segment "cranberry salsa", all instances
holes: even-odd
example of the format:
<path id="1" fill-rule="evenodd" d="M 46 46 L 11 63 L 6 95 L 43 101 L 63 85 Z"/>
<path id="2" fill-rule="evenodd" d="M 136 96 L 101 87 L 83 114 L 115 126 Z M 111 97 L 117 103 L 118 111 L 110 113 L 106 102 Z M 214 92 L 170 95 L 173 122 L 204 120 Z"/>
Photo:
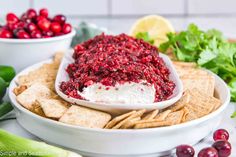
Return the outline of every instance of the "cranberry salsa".
<path id="1" fill-rule="evenodd" d="M 72 30 L 72 26 L 68 23 L 66 23 L 66 18 L 64 15 L 60 14 L 53 16 L 55 17 L 49 18 L 49 14 L 47 9 L 43 8 L 38 13 L 33 9 L 29 9 L 19 17 L 18 17 L 13 13 L 8 13 L 6 16 L 6 24 L 1 26 L 0 27 L 0 38 L 12 38 L 23 39 L 27 39 L 34 38 L 32 39 L 41 38 L 48 38 L 56 36 L 58 36 L 70 33 Z"/>
<path id="2" fill-rule="evenodd" d="M 95 83 L 100 83 L 103 85 L 107 86 L 106 90 L 109 90 L 109 86 L 114 86 L 117 84 L 123 84 L 127 82 L 143 83 L 144 81 L 147 85 L 154 86 L 156 91 L 155 96 L 155 102 L 163 101 L 169 98 L 172 94 L 175 87 L 175 83 L 170 80 L 169 76 L 170 72 L 166 65 L 161 57 L 159 57 L 158 50 L 157 48 L 144 41 L 140 39 L 136 39 L 125 34 L 115 35 L 117 36 L 109 35 L 102 34 L 92 39 L 77 45 L 74 48 L 74 55 L 73 53 L 74 62 L 68 65 L 66 70 L 69 76 L 69 81 L 61 83 L 60 87 L 63 93 L 64 93 L 70 97 L 81 99 L 85 99 L 80 95 L 79 96 L 78 91 L 82 92 L 84 88 L 85 88 Z"/>

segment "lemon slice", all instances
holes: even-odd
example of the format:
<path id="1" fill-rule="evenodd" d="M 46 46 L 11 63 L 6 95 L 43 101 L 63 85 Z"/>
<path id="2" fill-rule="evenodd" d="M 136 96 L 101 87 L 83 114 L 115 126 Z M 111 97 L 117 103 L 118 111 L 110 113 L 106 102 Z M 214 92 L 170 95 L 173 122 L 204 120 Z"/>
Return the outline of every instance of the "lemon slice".
<path id="1" fill-rule="evenodd" d="M 170 32 L 175 32 L 173 27 L 171 23 L 166 19 L 163 17 L 156 15 L 148 15 L 150 16 L 146 16 L 136 21 L 132 27 L 130 31 L 130 35 L 134 37 L 136 37 L 137 34 L 141 32 L 148 32 L 150 38 L 154 40 L 154 45 L 158 47 L 161 43 L 166 42 L 168 39 L 166 35 Z"/>

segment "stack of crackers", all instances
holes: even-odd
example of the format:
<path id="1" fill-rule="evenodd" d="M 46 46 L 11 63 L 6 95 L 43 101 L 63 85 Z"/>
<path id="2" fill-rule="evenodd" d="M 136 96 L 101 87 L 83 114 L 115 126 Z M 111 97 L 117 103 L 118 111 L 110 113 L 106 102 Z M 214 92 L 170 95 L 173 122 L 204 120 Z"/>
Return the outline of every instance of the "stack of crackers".
<path id="1" fill-rule="evenodd" d="M 40 68 L 32 71 L 25 75 L 20 76 L 17 81 L 18 87 L 14 89 L 13 93 L 14 92 L 16 96 L 16 100 L 24 107 L 32 112 L 44 117 L 54 120 L 73 125 L 77 125 L 85 127 L 94 128 L 103 128 L 108 122 L 111 118 L 110 114 L 88 108 L 76 105 L 70 104 L 62 99 L 57 95 L 55 91 L 54 84 L 56 76 L 60 63 L 61 59 L 63 55 L 62 53 L 57 53 L 54 58 L 52 63 L 43 64 Z"/>
<path id="2" fill-rule="evenodd" d="M 93 128 L 118 129 L 137 129 L 161 127 L 174 125 L 197 119 L 209 114 L 219 108 L 221 104 L 220 100 L 214 97 L 214 91 L 215 81 L 214 77 L 206 71 L 199 68 L 193 63 L 174 62 L 177 71 L 183 83 L 184 91 L 182 98 L 177 102 L 168 108 L 161 110 L 148 111 L 145 109 L 130 111 L 124 114 L 112 118 L 111 114 L 96 110 L 76 105 L 71 104 L 61 99 L 55 92 L 54 84 L 56 76 L 63 54 L 58 52 L 51 63 L 46 63 L 39 68 L 19 77 L 17 82 L 18 86 L 13 90 L 16 96 L 16 100 L 25 108 L 41 116 L 64 123 L 86 127 Z"/>

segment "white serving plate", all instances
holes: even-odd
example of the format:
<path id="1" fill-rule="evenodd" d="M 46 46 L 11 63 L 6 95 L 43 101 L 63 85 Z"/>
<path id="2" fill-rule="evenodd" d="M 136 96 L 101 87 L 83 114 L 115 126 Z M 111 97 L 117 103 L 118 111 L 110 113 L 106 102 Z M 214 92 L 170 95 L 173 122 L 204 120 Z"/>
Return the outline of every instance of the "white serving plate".
<path id="1" fill-rule="evenodd" d="M 115 114 L 119 114 L 128 110 L 134 110 L 146 108 L 147 110 L 158 109 L 162 109 L 167 107 L 173 104 L 181 98 L 183 91 L 183 86 L 181 81 L 171 61 L 168 56 L 165 55 L 160 53 L 160 57 L 162 57 L 167 66 L 170 70 L 170 78 L 176 85 L 176 86 L 171 97 L 167 100 L 159 102 L 157 102 L 149 104 L 123 104 L 109 103 L 95 102 L 84 100 L 78 99 L 71 97 L 69 97 L 62 92 L 59 87 L 61 83 L 61 82 L 69 80 L 69 76 L 65 70 L 69 64 L 74 62 L 74 59 L 72 58 L 73 50 L 68 50 L 70 51 L 67 51 L 60 65 L 55 83 L 55 87 L 56 91 L 58 94 L 60 96 L 65 100 L 71 103 L 76 104 L 87 107 L 108 112 Z"/>
<path id="2" fill-rule="evenodd" d="M 177 125 L 166 127 L 135 130 L 118 130 L 98 129 L 94 129 L 70 125 L 62 123 L 49 119 L 41 117 L 29 111 L 16 102 L 16 97 L 12 91 L 17 85 L 16 83 L 18 76 L 28 73 L 28 72 L 38 68 L 43 64 L 52 60 L 48 60 L 29 67 L 17 75 L 10 84 L 9 91 L 9 96 L 16 113 L 18 123 L 27 130 L 41 139 L 47 142 L 58 145 L 77 151 L 85 156 L 98 157 L 155 157 L 168 154 L 177 146 L 181 144 L 188 144 L 193 145 L 195 144 L 208 135 L 218 126 L 222 118 L 224 110 L 228 106 L 230 99 L 230 92 L 223 80 L 221 80 L 216 74 L 211 74 L 216 78 L 215 91 L 222 102 L 222 106 L 217 110 L 210 114 L 196 120 Z"/>

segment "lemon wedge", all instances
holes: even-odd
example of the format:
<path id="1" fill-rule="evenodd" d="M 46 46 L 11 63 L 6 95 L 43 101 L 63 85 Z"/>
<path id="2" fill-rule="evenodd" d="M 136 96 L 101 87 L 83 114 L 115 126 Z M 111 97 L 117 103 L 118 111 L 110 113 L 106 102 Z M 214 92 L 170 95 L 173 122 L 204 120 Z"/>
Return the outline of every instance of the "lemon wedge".
<path id="1" fill-rule="evenodd" d="M 152 40 L 154 40 L 154 45 L 158 47 L 160 44 L 166 42 L 168 39 L 166 35 L 170 32 L 175 32 L 173 27 L 171 23 L 168 20 L 161 16 L 155 15 L 149 15 L 147 16 L 146 16 L 137 20 L 131 28 L 130 32 L 129 34 L 134 37 L 136 37 L 137 34 L 141 32 L 148 32 L 149 35 Z"/>

